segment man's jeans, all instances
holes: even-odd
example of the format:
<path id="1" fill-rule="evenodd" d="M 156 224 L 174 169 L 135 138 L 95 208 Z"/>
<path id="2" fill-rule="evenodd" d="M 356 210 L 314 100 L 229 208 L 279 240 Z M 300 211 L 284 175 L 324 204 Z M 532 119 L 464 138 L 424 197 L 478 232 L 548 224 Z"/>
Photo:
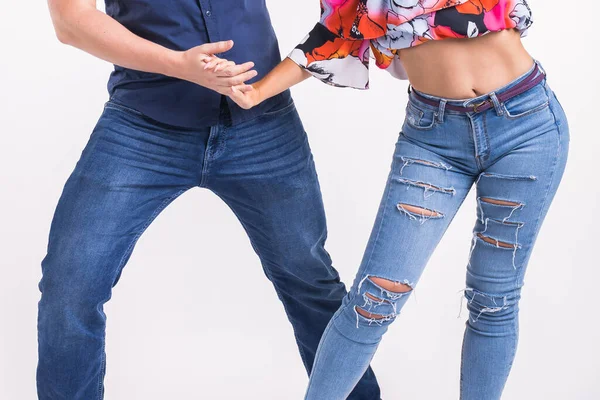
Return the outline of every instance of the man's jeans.
<path id="1" fill-rule="evenodd" d="M 346 292 L 324 246 L 327 234 L 321 194 L 307 137 L 293 102 L 240 125 L 232 126 L 225 108 L 219 125 L 200 130 L 184 129 L 158 123 L 120 104 L 109 102 L 61 196 L 52 224 L 47 255 L 42 263 L 43 277 L 40 283 L 41 297 L 38 322 L 39 362 L 37 373 L 39 399 L 97 400 L 103 398 L 105 366 L 105 316 L 103 309 L 138 239 L 161 211 L 186 190 L 198 186 L 212 190 L 231 208 L 244 227 L 262 263 L 266 276 L 271 280 L 293 326 L 300 353 L 307 371 L 311 370 L 319 340 L 330 318 L 339 307 Z M 369 370 L 350 399 L 379 400 L 379 390 L 374 374 Z M 278 398 L 286 398 L 287 394 L 278 394 Z"/>

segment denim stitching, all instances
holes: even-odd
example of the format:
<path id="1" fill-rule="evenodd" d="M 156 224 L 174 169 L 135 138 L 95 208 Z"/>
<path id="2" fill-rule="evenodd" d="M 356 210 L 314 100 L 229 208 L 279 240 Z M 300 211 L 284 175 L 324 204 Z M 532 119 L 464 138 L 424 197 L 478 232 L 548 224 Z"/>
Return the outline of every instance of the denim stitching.
<path id="1" fill-rule="evenodd" d="M 130 244 L 122 258 L 120 262 L 118 267 L 117 272 L 113 280 L 114 281 L 123 267 L 126 259 L 131 254 L 136 243 L 141 236 L 150 225 L 157 216 L 162 211 L 174 200 L 186 191 L 192 187 L 188 187 L 179 191 L 173 195 L 163 201 L 157 208 L 149 218 L 140 231 L 133 239 Z"/>
<path id="2" fill-rule="evenodd" d="M 368 260 L 364 267 L 360 269 L 358 273 L 362 275 L 366 273 L 370 266 L 372 259 L 374 253 L 377 246 L 382 229 L 383 224 L 387 212 L 391 191 L 391 187 L 392 173 L 395 169 L 397 165 L 396 159 L 394 159 L 391 170 L 386 189 L 383 202 L 383 213 L 379 222 L 378 230 L 372 248 L 371 253 Z"/>
<path id="3" fill-rule="evenodd" d="M 475 162 L 475 163 L 480 171 L 483 170 L 483 167 L 480 160 L 479 156 L 478 141 L 476 135 L 476 130 L 473 119 L 469 116 L 468 117 L 469 121 L 471 130 L 471 135 L 470 135 L 472 140 L 475 152 L 474 156 Z"/>
<path id="4" fill-rule="evenodd" d="M 464 377 L 463 373 L 464 363 L 464 357 L 465 349 L 466 337 L 468 326 L 466 326 L 463 334 L 463 338 L 461 348 L 461 354 L 460 375 L 459 396 L 459 400 L 462 400 L 464 397 Z"/>
<path id="5" fill-rule="evenodd" d="M 227 204 L 238 220 L 244 229 L 253 249 L 258 256 L 260 260 L 263 271 L 269 280 L 273 285 L 275 291 L 283 307 L 287 317 L 291 321 L 287 306 L 283 300 L 281 293 L 277 286 L 274 283 L 272 275 L 269 269 L 265 267 L 261 254 L 257 246 L 255 246 L 248 229 L 242 218 L 239 215 L 225 200 L 221 195 L 213 191 L 219 198 Z M 306 356 L 303 349 L 300 345 L 300 341 L 293 323 L 291 324 L 294 335 L 299 351 L 301 358 L 306 369 L 309 370 L 309 367 L 307 361 Z"/>
<path id="6" fill-rule="evenodd" d="M 537 218 L 535 225 L 534 232 L 539 233 L 540 226 L 542 213 L 543 213 L 547 203 L 549 190 L 555 178 L 556 167 L 560 156 L 561 147 L 561 130 L 560 126 L 557 121 L 554 111 L 550 108 L 551 113 L 553 117 L 556 128 L 557 148 L 553 162 L 551 175 L 547 185 L 545 189 L 544 199 Z"/>
<path id="7" fill-rule="evenodd" d="M 213 125 L 210 129 L 209 136 L 206 143 L 206 147 L 204 150 L 204 155 L 203 160 L 200 177 L 200 187 L 205 187 L 206 182 L 209 169 L 208 165 L 210 161 L 209 159 L 212 139 L 216 136 L 218 132 L 218 127 Z"/>
<path id="8" fill-rule="evenodd" d="M 136 243 L 141 236 L 161 211 L 175 199 L 190 188 L 186 188 L 179 191 L 162 202 L 148 219 L 140 231 L 132 240 L 120 261 L 115 275 L 112 280 L 113 282 L 122 270 L 126 259 L 131 254 Z M 102 386 L 105 368 L 105 337 L 103 337 L 102 352 L 104 363 L 98 378 L 98 399 L 101 400 L 103 395 Z"/>
<path id="9" fill-rule="evenodd" d="M 103 379 L 105 375 L 106 365 L 105 341 L 105 337 L 103 337 L 102 352 L 102 361 L 99 379 L 98 380 L 98 400 L 102 399 L 104 393 L 103 388 Z"/>
<path id="10" fill-rule="evenodd" d="M 487 154 L 483 157 L 487 160 L 489 157 L 491 144 L 488 132 L 487 122 L 487 118 L 488 112 L 484 112 L 482 116 L 484 128 L 483 132 L 485 137 L 486 142 Z"/>
<path id="11" fill-rule="evenodd" d="M 310 377 L 316 366 L 316 361 L 321 347 L 318 347 L 315 356 L 315 361 L 313 364 L 313 366 L 309 375 L 309 384 L 306 392 L 305 397 L 307 397 L 312 387 L 312 385 L 310 385 L 311 379 L 310 381 Z M 330 322 L 326 327 L 325 331 L 323 333 L 322 338 L 324 338 L 327 334 L 331 328 L 333 324 L 331 320 Z"/>
<path id="12" fill-rule="evenodd" d="M 529 110 L 519 114 L 514 115 L 510 114 L 510 112 L 504 103 L 503 104 L 505 110 L 504 115 L 507 119 L 514 120 L 542 111 L 547 108 L 549 107 L 549 101 L 546 101 L 546 102 Z"/>
<path id="13" fill-rule="evenodd" d="M 118 111 L 127 112 L 140 116 L 144 116 L 144 114 L 139 111 L 129 107 L 120 104 L 111 100 L 105 104 L 105 108 L 112 109 Z"/>

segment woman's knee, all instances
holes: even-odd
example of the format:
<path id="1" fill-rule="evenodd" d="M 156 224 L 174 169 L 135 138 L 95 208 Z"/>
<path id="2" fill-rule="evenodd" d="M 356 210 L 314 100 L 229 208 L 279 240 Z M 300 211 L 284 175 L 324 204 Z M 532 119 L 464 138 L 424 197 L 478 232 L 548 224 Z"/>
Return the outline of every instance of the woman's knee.
<path id="1" fill-rule="evenodd" d="M 498 293 L 490 293 L 472 288 L 467 288 L 464 294 L 467 301 L 467 308 L 469 312 L 469 323 L 472 327 L 476 326 L 481 331 L 493 329 L 491 327 L 497 326 L 512 325 L 516 319 L 518 314 L 518 303 L 520 299 L 520 289 Z"/>
<path id="2" fill-rule="evenodd" d="M 395 320 L 413 289 L 413 284 L 407 281 L 402 282 L 395 280 L 373 275 L 366 275 L 347 297 L 344 307 L 339 316 L 333 320 L 338 331 L 348 338 L 357 342 L 367 344 L 378 343 L 390 324 Z"/>
<path id="3" fill-rule="evenodd" d="M 380 277 L 366 275 L 357 289 L 357 299 L 353 309 L 357 314 L 357 318 L 363 317 L 369 324 L 377 323 L 390 322 L 394 320 L 399 312 L 400 308 L 409 294 L 412 290 L 412 286 L 406 282 L 400 282 Z"/>

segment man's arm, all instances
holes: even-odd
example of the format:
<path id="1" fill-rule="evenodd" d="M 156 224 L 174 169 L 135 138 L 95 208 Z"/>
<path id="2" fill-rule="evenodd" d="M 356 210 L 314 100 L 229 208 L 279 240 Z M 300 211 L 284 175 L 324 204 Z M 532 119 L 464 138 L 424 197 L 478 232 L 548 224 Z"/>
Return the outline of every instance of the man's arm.
<path id="1" fill-rule="evenodd" d="M 135 35 L 111 17 L 96 9 L 96 0 L 48 0 L 51 15 L 57 37 L 63 43 L 73 46 L 104 60 L 120 66 L 136 70 L 161 74 L 189 81 L 224 94 L 231 94 L 231 86 L 241 85 L 243 91 L 251 88 L 245 86 L 244 82 L 256 76 L 257 72 L 251 69 L 254 65 L 251 61 L 240 65 L 229 62 L 221 64 L 216 69 L 214 64 L 208 69 L 206 63 L 215 58 L 211 55 L 229 50 L 234 45 L 231 41 L 204 44 L 182 52 L 171 50 Z"/>

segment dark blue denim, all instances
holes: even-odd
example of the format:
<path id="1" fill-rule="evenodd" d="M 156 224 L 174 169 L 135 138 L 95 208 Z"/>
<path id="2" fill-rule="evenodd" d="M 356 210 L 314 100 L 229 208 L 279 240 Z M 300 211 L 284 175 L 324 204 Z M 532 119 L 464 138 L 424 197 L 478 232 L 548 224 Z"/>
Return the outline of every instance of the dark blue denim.
<path id="1" fill-rule="evenodd" d="M 138 239 L 159 213 L 183 192 L 194 187 L 208 188 L 222 198 L 240 220 L 261 260 L 266 276 L 271 280 L 292 324 L 301 356 L 307 371 L 311 370 L 319 341 L 328 322 L 340 305 L 346 291 L 324 247 L 327 231 L 320 189 L 307 136 L 292 101 L 286 105 L 266 113 L 251 121 L 232 126 L 223 106 L 220 124 L 200 130 L 178 128 L 157 122 L 134 110 L 114 102 L 108 103 L 75 169 L 65 185 L 52 224 L 47 255 L 42 263 L 43 277 L 40 283 L 41 297 L 38 322 L 39 362 L 37 373 L 38 394 L 40 399 L 94 400 L 103 398 L 105 366 L 105 316 L 103 309 Z M 379 400 L 379 390 L 374 374 L 369 370 L 350 399 Z"/>

